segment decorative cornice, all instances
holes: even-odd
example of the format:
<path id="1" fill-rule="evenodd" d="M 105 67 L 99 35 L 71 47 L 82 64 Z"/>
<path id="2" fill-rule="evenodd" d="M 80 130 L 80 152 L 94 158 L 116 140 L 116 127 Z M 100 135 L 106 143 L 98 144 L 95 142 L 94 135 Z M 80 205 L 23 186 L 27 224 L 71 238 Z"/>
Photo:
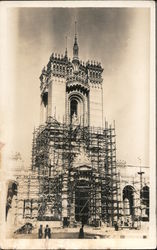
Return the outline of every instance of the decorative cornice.
<path id="1" fill-rule="evenodd" d="M 89 92 L 89 88 L 90 88 L 88 83 L 87 82 L 84 78 L 77 76 L 79 75 L 73 75 L 75 76 L 67 77 L 67 89 L 72 90 L 77 88 L 78 89 L 84 90 L 85 92 Z"/>
<path id="2" fill-rule="evenodd" d="M 101 67 L 101 63 L 100 63 L 93 61 L 87 61 L 87 63 L 81 62 L 83 61 L 78 61 L 78 68 L 77 72 L 74 72 L 74 66 L 70 59 L 65 56 L 56 53 L 52 53 L 52 54 L 47 65 L 47 68 L 44 67 L 41 74 L 40 78 L 41 84 L 40 83 L 40 88 L 42 92 L 45 87 L 45 86 L 49 81 L 51 77 L 52 76 L 61 78 L 65 78 L 67 82 L 67 87 L 70 87 L 75 85 L 79 85 L 84 88 L 88 91 L 89 89 L 89 85 L 92 84 L 101 84 L 103 80 L 102 77 L 103 68 Z"/>

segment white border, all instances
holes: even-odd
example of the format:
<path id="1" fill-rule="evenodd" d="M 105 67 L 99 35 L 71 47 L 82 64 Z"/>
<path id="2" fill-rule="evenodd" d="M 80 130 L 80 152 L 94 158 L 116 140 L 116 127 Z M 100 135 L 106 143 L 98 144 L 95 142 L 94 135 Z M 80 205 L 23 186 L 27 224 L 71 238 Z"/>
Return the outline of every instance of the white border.
<path id="1" fill-rule="evenodd" d="M 3 17 L 5 17 L 5 12 L 7 8 L 26 7 L 41 7 L 45 8 L 50 7 L 69 7 L 73 8 L 82 7 L 93 7 L 97 8 L 108 7 L 127 7 L 131 8 L 135 7 L 140 8 L 150 8 L 151 12 L 151 27 L 150 38 L 151 42 L 150 61 L 150 124 L 150 152 L 149 150 L 150 158 L 150 177 L 151 189 L 150 202 L 151 206 L 150 219 L 150 239 L 105 239 L 97 240 L 99 239 L 89 240 L 85 239 L 80 241 L 72 239 L 68 240 L 66 239 L 52 240 L 54 239 L 48 241 L 44 240 L 22 240 L 24 239 L 14 240 L 15 239 L 9 240 L 1 239 L 0 247 L 3 249 L 9 248 L 24 249 L 56 249 L 60 248 L 65 249 L 102 249 L 106 248 L 115 249 L 155 249 L 156 247 L 156 192 L 156 152 L 155 148 L 156 148 L 155 140 L 156 136 L 155 103 L 155 53 L 155 1 L 53 1 L 49 2 L 45 1 L 31 1 L 33 2 L 27 1 L 20 2 L 18 1 L 13 1 L 9 2 L 1 2 L 0 4 L 1 24 L 1 31 L 4 31 L 5 27 L 3 25 Z M 5 53 L 4 56 L 5 59 Z"/>
<path id="2" fill-rule="evenodd" d="M 93 7 L 97 8 L 102 7 L 141 7 L 145 8 L 147 7 L 151 8 L 155 8 L 155 4 L 154 1 L 111 1 L 77 1 L 73 0 L 75 1 L 9 1 L 1 2 L 1 5 L 5 7 L 5 8 L 10 7 L 46 7 L 75 7 L 73 8 L 82 7 Z"/>

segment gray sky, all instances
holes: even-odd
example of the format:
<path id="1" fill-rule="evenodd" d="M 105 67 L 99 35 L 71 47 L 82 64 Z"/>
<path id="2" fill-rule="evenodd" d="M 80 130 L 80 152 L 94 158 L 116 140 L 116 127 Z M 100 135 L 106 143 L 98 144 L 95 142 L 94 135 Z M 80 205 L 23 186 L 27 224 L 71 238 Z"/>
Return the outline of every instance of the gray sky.
<path id="1" fill-rule="evenodd" d="M 77 19 L 77 25 L 79 49 L 79 56 L 82 61 L 91 60 L 100 61 L 104 69 L 103 75 L 104 79 L 103 87 L 104 89 L 104 115 L 109 122 L 116 121 L 117 146 L 117 159 L 126 160 L 128 164 L 138 164 L 137 156 L 142 158 L 142 165 L 148 165 L 148 133 L 149 125 L 148 121 L 149 107 L 149 28 L 150 22 L 149 9 L 135 8 L 46 8 L 21 8 L 8 11 L 7 22 L 7 55 L 8 71 L 9 71 L 7 84 L 3 89 L 6 95 L 3 98 L 1 107 L 8 111 L 1 113 L 2 117 L 5 122 L 1 122 L 1 126 L 2 130 L 8 128 L 2 139 L 6 140 L 12 151 L 20 151 L 24 159 L 26 164 L 30 164 L 31 154 L 32 133 L 34 126 L 38 126 L 40 111 L 39 107 L 40 99 L 39 100 L 40 93 L 39 88 L 40 84 L 39 77 L 43 66 L 47 64 L 50 56 L 52 52 L 64 54 L 65 48 L 65 36 L 68 36 L 68 56 L 72 57 L 72 49 L 74 38 L 74 23 Z"/>

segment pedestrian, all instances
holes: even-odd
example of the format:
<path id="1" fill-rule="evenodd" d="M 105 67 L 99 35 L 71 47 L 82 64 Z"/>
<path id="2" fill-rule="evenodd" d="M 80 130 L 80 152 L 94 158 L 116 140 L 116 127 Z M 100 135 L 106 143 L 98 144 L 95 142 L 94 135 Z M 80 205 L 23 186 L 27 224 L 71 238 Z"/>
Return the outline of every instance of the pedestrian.
<path id="1" fill-rule="evenodd" d="M 51 236 L 51 230 L 48 226 L 48 237 L 50 240 Z"/>
<path id="2" fill-rule="evenodd" d="M 79 234 L 79 238 L 84 238 L 84 230 L 83 229 L 84 225 L 82 223 L 82 227 L 80 229 Z"/>
<path id="3" fill-rule="evenodd" d="M 45 239 L 48 238 L 49 238 L 49 229 L 48 225 L 46 225 L 45 232 Z"/>
<path id="4" fill-rule="evenodd" d="M 119 223 L 115 222 L 114 227 L 115 227 L 115 231 L 119 231 L 118 230 L 119 226 L 118 228 L 118 224 Z"/>
<path id="5" fill-rule="evenodd" d="M 42 239 L 43 235 L 43 229 L 41 224 L 38 231 L 38 238 L 41 239 Z"/>

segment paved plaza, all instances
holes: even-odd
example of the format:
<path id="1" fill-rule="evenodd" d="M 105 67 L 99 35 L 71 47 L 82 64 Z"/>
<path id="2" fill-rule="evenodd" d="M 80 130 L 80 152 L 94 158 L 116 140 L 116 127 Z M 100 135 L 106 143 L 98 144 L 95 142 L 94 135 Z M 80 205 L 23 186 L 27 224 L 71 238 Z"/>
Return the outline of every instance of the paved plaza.
<path id="1" fill-rule="evenodd" d="M 84 238 L 87 239 L 109 239 L 116 238 L 120 239 L 133 238 L 144 239 L 148 239 L 149 235 L 148 223 L 143 223 L 141 224 L 141 228 L 140 230 L 134 229 L 124 228 L 117 231 L 112 227 L 92 228 L 94 227 L 85 226 L 84 229 Z M 78 239 L 79 231 L 79 227 L 75 228 L 51 228 L 51 238 L 54 239 Z M 38 238 L 38 231 L 36 227 L 32 232 L 31 234 L 16 234 L 12 235 L 13 238 L 36 239 Z"/>

